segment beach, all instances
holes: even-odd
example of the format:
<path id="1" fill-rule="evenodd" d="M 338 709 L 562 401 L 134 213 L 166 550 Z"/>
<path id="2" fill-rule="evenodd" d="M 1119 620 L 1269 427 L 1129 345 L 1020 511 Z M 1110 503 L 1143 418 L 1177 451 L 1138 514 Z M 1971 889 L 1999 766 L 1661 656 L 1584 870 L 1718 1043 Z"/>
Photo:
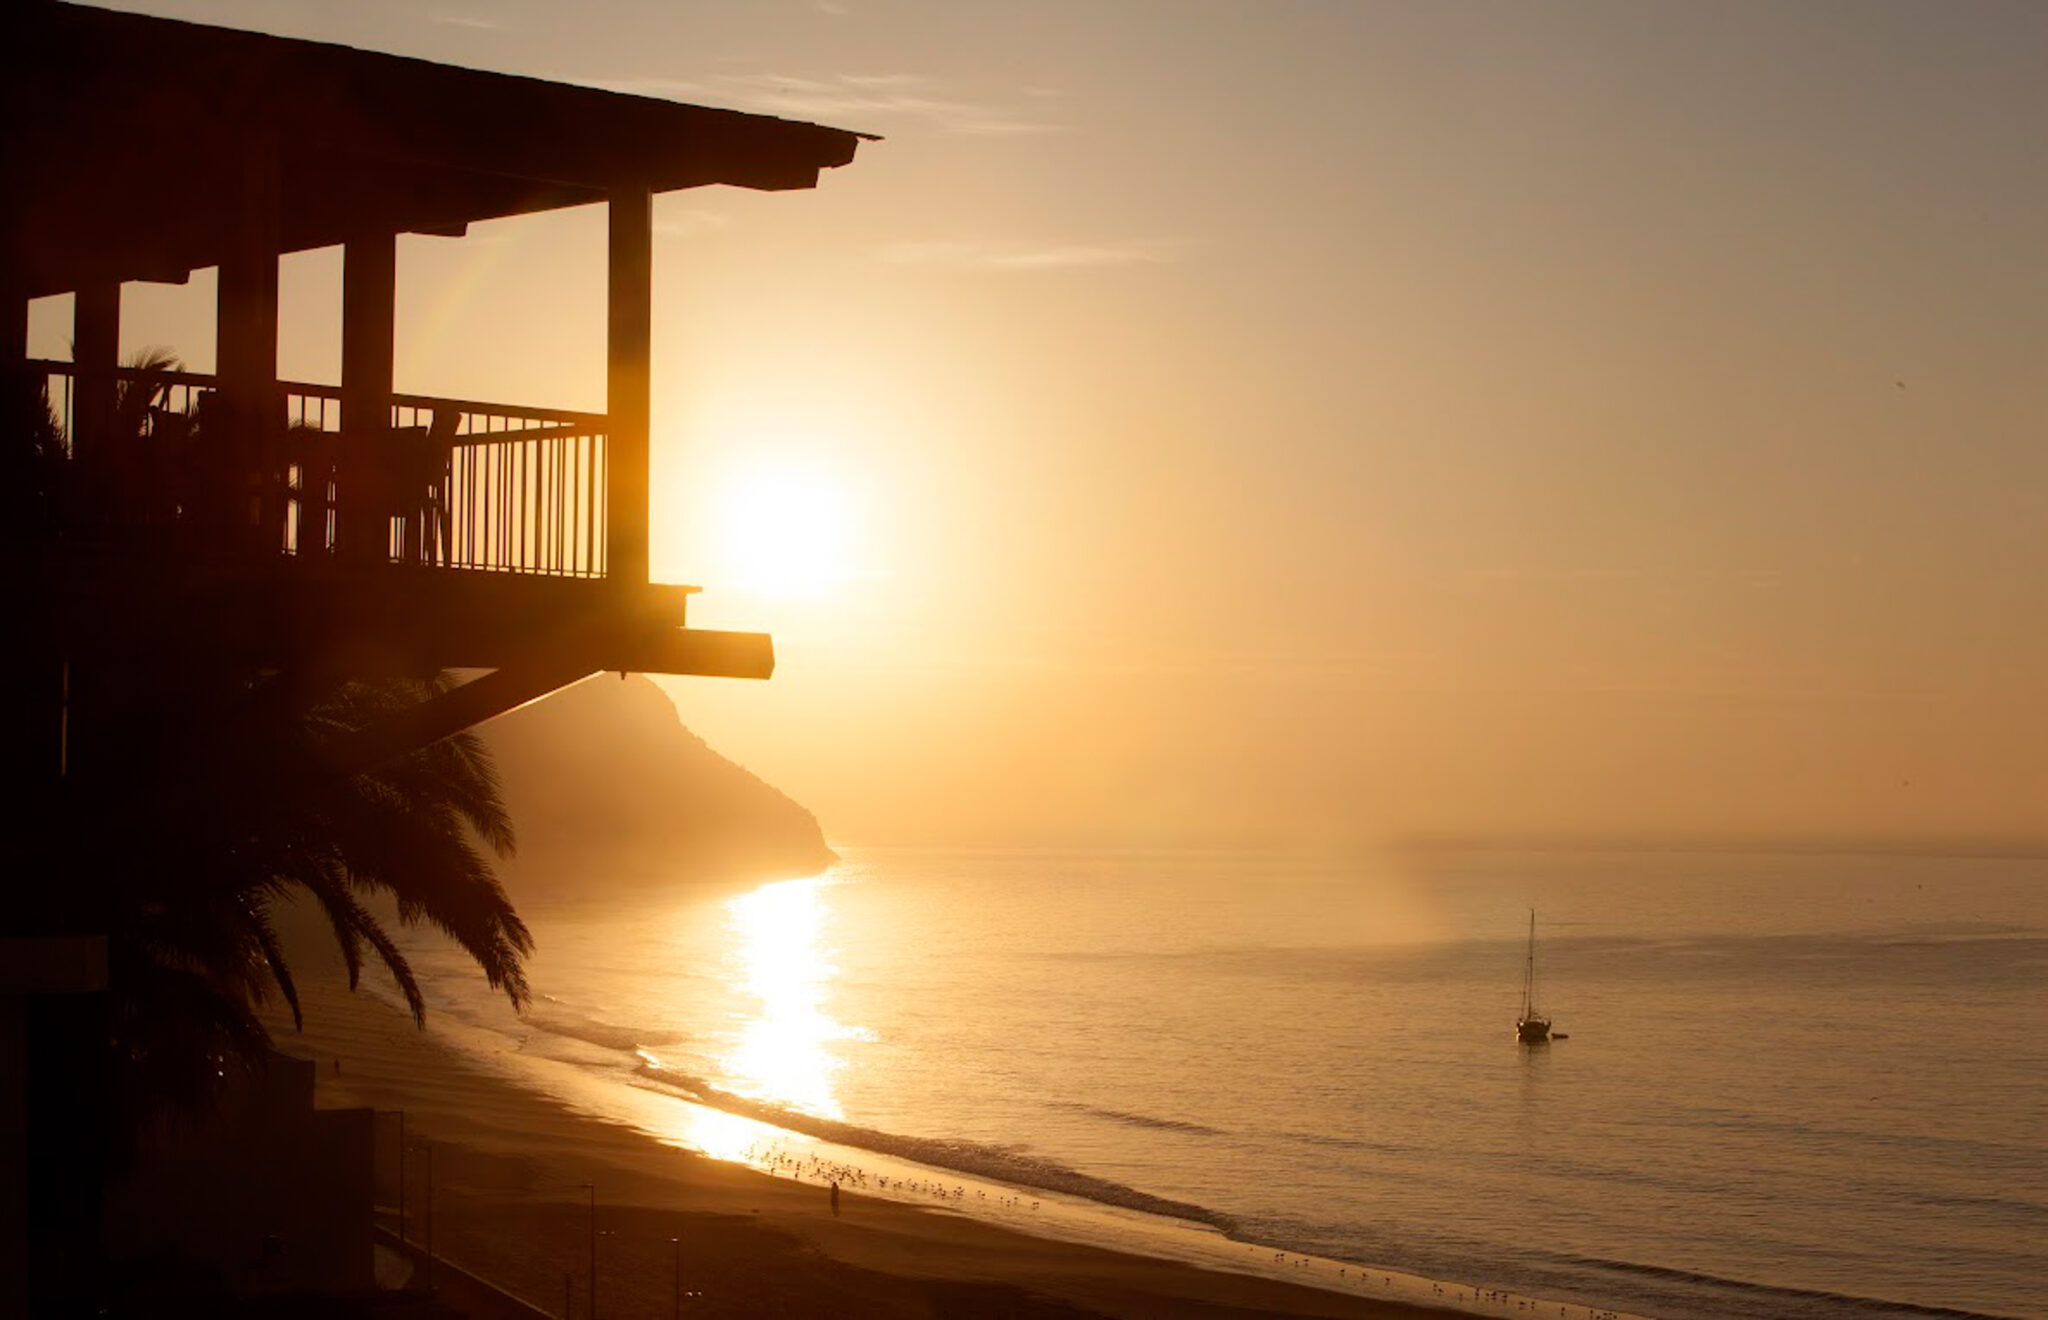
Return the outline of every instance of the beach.
<path id="1" fill-rule="evenodd" d="M 950 1213 L 841 1190 L 835 1215 L 830 1187 L 769 1174 L 671 1147 L 627 1126 L 601 1121 L 470 1066 L 395 1009 L 368 993 L 351 994 L 336 976 L 318 973 L 300 981 L 305 1029 L 274 1013 L 272 1024 L 281 1050 L 317 1062 L 322 1107 L 369 1106 L 387 1114 L 379 1133 L 380 1190 L 395 1183 L 398 1111 L 405 1115 L 410 1238 L 418 1243 L 431 1230 L 435 1252 L 555 1315 L 569 1292 L 577 1316 L 586 1315 L 594 1186 L 600 1314 L 621 1320 L 674 1314 L 678 1258 L 686 1312 L 693 1315 L 1123 1317 L 1276 1315 L 1400 1320 L 1448 1313 L 1428 1306 L 1363 1297 L 1036 1237 Z M 434 1190 L 430 1214 L 425 1183 L 429 1146 Z"/>
<path id="2" fill-rule="evenodd" d="M 429 1031 L 415 1030 L 373 968 L 361 994 L 311 983 L 303 1036 L 277 1017 L 279 1043 L 317 1061 L 325 1103 L 376 1107 L 382 1203 L 397 1205 L 398 1109 L 409 1127 L 408 1196 L 417 1241 L 429 1158 L 435 1163 L 437 1244 L 556 1314 L 589 1275 L 590 1182 L 598 1185 L 599 1276 L 672 1302 L 679 1244 L 685 1289 L 735 1295 L 704 1272 L 738 1260 L 740 1296 L 826 1266 L 875 1272 L 848 1295 L 900 1298 L 903 1278 L 929 1289 L 992 1287 L 1105 1314 L 1190 1313 L 1192 1277 L 1239 1309 L 1281 1314 L 1374 1314 L 1369 1301 L 1501 1317 L 1636 1314 L 1667 1320 L 1855 1320 L 1926 1313 L 2038 1316 L 2039 1096 L 2023 1039 L 2040 1005 L 2039 866 L 1953 859 L 1530 857 L 1448 859 L 1429 892 L 1441 931 L 1386 925 L 1402 894 L 1387 874 L 1238 857 L 953 856 L 856 849 L 826 877 L 666 888 L 636 903 L 532 904 L 534 1003 L 515 1015 L 462 952 L 427 930 L 400 937 L 430 1003 Z M 1570 1039 L 1534 1050 L 1513 1042 L 1527 927 L 1466 939 L 1528 888 L 1541 902 L 1539 977 Z M 1839 1024 L 1880 993 L 1898 1029 L 1874 1052 Z M 335 964 L 331 938 L 311 925 L 292 961 L 306 982 Z M 740 1248 L 711 1245 L 729 1221 L 774 1230 Z M 1929 1214 L 1941 1216 L 1948 1248 L 1921 1241 Z M 680 1230 L 641 1212 L 704 1214 Z"/>

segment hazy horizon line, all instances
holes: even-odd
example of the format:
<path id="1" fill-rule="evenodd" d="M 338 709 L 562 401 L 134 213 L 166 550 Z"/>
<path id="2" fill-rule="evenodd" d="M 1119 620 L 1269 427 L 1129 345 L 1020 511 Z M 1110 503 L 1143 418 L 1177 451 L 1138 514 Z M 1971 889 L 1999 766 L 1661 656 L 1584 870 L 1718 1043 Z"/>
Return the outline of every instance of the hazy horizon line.
<path id="1" fill-rule="evenodd" d="M 829 835 L 827 845 L 834 849 L 990 853 L 1252 853 L 1341 856 L 1478 852 L 1513 853 L 1690 853 L 1803 856 L 1898 856 L 2025 860 L 2048 860 L 2048 837 L 1960 836 L 1914 838 L 1843 834 L 1751 834 L 1701 835 L 1674 831 L 1621 833 L 1418 832 L 1377 840 L 1329 841 L 1279 837 L 1233 839 L 1021 836 L 999 840 L 936 836 L 859 839 Z"/>

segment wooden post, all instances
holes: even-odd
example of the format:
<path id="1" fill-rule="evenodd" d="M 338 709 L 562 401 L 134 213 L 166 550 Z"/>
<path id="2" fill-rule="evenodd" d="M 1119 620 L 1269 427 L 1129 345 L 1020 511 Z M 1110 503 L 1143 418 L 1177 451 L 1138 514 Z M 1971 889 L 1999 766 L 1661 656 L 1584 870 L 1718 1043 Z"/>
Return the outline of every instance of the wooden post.
<path id="1" fill-rule="evenodd" d="M 345 471 L 356 478 L 338 483 L 337 553 L 352 559 L 373 561 L 386 557 L 389 536 L 388 502 L 378 501 L 364 479 L 388 486 L 394 473 L 369 474 L 388 458 L 394 376 L 396 235 L 388 233 L 350 238 L 344 247 L 341 440 Z"/>
<path id="2" fill-rule="evenodd" d="M 220 393 L 214 410 L 218 440 L 204 441 L 217 466 L 208 476 L 224 488 L 205 492 L 207 500 L 220 502 L 215 513 L 226 525 L 219 529 L 238 551 L 260 553 L 282 549 L 282 471 L 273 471 L 285 421 L 277 375 L 281 165 L 276 142 L 260 138 L 245 144 L 239 224 L 233 247 L 220 263 L 217 293 L 216 354 Z"/>
<path id="3" fill-rule="evenodd" d="M 27 356 L 29 300 L 25 293 L 21 275 L 11 258 L 11 252 L 0 252 L 0 368 L 10 372 L 18 369 Z M 0 244 L 8 243 L 10 236 L 0 229 Z"/>
<path id="4" fill-rule="evenodd" d="M 434 1143 L 430 1140 L 423 1143 L 423 1152 L 425 1157 L 426 1197 L 425 1251 L 427 1260 L 426 1284 L 429 1292 L 433 1291 L 436 1281 L 434 1237 L 435 1210 L 434 1201 L 433 1155 Z"/>
<path id="5" fill-rule="evenodd" d="M 70 421 L 73 457 L 103 458 L 109 442 L 117 389 L 121 287 L 118 281 L 104 280 L 82 286 L 75 293 L 73 324 L 74 387 Z M 89 512 L 95 518 L 114 512 L 100 507 Z"/>
<path id="6" fill-rule="evenodd" d="M 588 1286 L 589 1320 L 597 1320 L 597 1233 L 595 1219 L 595 1183 L 582 1185 L 589 1190 L 590 1198 L 588 1228 L 589 1271 Z"/>
<path id="7" fill-rule="evenodd" d="M 397 1111 L 399 1132 L 398 1149 L 399 1234 L 401 1246 L 406 1245 L 408 1240 L 408 1225 L 406 1191 L 406 1162 L 407 1146 L 405 1112 L 402 1108 Z"/>
<path id="8" fill-rule="evenodd" d="M 606 485 L 606 577 L 617 583 L 635 585 L 649 581 L 648 545 L 651 396 L 652 193 L 646 186 L 615 188 L 609 198 L 607 454 Z"/>

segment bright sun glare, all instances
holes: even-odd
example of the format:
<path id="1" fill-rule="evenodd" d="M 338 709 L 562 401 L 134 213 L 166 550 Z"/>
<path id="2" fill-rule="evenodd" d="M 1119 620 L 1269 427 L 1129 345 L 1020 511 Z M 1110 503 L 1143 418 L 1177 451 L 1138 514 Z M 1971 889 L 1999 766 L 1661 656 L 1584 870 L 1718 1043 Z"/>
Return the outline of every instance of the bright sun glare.
<path id="1" fill-rule="evenodd" d="M 822 891 L 830 882 L 825 876 L 771 883 L 729 901 L 726 906 L 746 989 L 759 1001 L 758 1014 L 745 1021 L 737 1043 L 721 1062 L 743 1093 L 788 1104 L 829 1117 L 842 1117 L 831 1084 L 839 1061 L 830 1044 L 853 1033 L 826 1014 L 825 1005 L 834 970 L 823 942 L 828 909 Z"/>
<path id="2" fill-rule="evenodd" d="M 844 583 L 851 577 L 852 527 L 851 505 L 844 490 L 825 476 L 793 467 L 754 470 L 729 482 L 718 502 L 717 544 L 718 586 L 778 597 L 817 597 Z"/>

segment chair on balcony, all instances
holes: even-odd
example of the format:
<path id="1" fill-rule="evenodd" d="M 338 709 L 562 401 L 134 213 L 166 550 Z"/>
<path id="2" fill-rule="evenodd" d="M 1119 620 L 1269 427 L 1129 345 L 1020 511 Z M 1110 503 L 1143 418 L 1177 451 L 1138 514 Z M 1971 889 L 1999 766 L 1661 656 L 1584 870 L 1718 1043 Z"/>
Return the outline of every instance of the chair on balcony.
<path id="1" fill-rule="evenodd" d="M 444 565 L 448 562 L 450 532 L 448 502 L 449 472 L 464 412 L 456 407 L 435 408 L 428 426 L 405 428 L 392 434 L 405 437 L 394 449 L 395 470 L 399 475 L 403 507 L 392 516 L 405 520 L 402 557 L 419 564 Z"/>
<path id="2" fill-rule="evenodd" d="M 442 565 L 448 562 L 449 521 L 447 489 L 449 468 L 463 414 L 459 408 L 434 409 L 429 424 L 392 427 L 366 435 L 327 434 L 320 437 L 332 457 L 326 462 L 335 474 L 335 504 L 341 512 L 343 552 L 365 559 L 386 559 L 415 565 Z"/>

